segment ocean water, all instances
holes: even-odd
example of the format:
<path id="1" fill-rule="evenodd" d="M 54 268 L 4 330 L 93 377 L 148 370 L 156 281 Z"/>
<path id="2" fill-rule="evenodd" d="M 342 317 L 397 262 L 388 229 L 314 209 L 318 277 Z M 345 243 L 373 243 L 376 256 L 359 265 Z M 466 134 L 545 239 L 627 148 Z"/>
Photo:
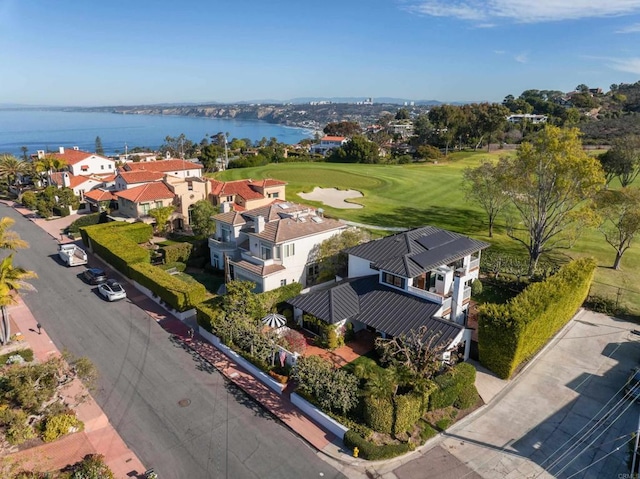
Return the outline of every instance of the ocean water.
<path id="1" fill-rule="evenodd" d="M 151 115 L 127 115 L 108 113 L 86 112 L 72 112 L 37 110 L 0 110 L 0 153 L 7 152 L 18 156 L 22 154 L 21 147 L 26 146 L 30 155 L 40 150 L 48 150 L 57 151 L 60 146 L 68 148 L 76 146 L 85 151 L 95 151 L 95 137 L 100 136 L 106 154 L 124 153 L 126 143 L 128 148 L 141 147 L 156 149 L 162 145 L 166 136 L 176 137 L 184 133 L 188 139 L 198 143 L 208 134 L 213 136 L 219 132 L 229 132 L 229 138 L 248 138 L 256 142 L 264 137 L 268 138 L 275 137 L 281 142 L 291 144 L 312 136 L 312 132 L 304 129 L 290 127 L 258 121 Z"/>

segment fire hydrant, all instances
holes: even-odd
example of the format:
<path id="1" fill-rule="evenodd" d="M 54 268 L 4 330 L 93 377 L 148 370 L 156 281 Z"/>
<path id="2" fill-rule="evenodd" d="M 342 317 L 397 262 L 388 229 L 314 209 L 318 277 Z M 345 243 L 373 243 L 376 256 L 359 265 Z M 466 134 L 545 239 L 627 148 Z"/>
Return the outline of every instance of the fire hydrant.
<path id="1" fill-rule="evenodd" d="M 359 449 L 358 447 L 354 447 L 353 452 L 353 457 L 356 458 L 358 457 L 359 453 Z"/>

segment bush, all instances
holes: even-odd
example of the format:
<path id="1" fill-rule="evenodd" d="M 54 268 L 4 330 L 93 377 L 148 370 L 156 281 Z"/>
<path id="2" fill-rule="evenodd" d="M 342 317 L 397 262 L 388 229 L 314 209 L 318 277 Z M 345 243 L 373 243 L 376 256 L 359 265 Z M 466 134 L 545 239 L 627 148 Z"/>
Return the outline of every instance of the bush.
<path id="1" fill-rule="evenodd" d="M 174 269 L 179 272 L 183 272 L 185 271 L 187 266 L 185 263 L 179 262 L 170 262 L 172 263 L 167 263 L 160 265 L 156 266 L 159 268 L 166 271 L 169 270 Z"/>
<path id="2" fill-rule="evenodd" d="M 429 398 L 429 410 L 434 410 L 441 409 L 455 405 L 464 389 L 472 387 L 475 391 L 475 378 L 476 372 L 474 367 L 467 363 L 459 363 L 445 373 L 438 376 L 434 379 L 437 389 L 432 392 Z"/>
<path id="3" fill-rule="evenodd" d="M 164 259 L 166 263 L 173 263 L 177 262 L 186 263 L 190 258 L 193 248 L 191 244 L 186 242 L 182 242 L 184 243 L 179 243 L 167 245 L 159 250 L 164 253 Z"/>
<path id="4" fill-rule="evenodd" d="M 381 445 L 377 445 L 370 441 L 366 440 L 356 432 L 352 430 L 348 430 L 345 434 L 344 441 L 345 446 L 352 450 L 356 447 L 359 449 L 359 457 L 369 460 L 377 460 L 393 458 L 411 451 L 413 447 L 410 443 L 405 443 Z"/>
<path id="5" fill-rule="evenodd" d="M 378 432 L 389 434 L 393 433 L 394 415 L 394 406 L 390 397 L 380 397 L 380 398 L 369 396 L 364 399 L 364 409 L 363 414 L 365 422 L 370 428 Z"/>
<path id="6" fill-rule="evenodd" d="M 79 233 L 81 227 L 85 227 L 87 226 L 94 225 L 106 222 L 106 211 L 101 213 L 94 213 L 81 216 L 70 225 L 67 230 L 71 233 Z"/>
<path id="7" fill-rule="evenodd" d="M 28 423 L 28 416 L 24 411 L 16 409 L 5 409 L 0 412 L 0 422 L 5 428 L 5 437 L 8 442 L 13 445 L 18 445 L 36 437 L 36 435 L 33 429 Z"/>
<path id="8" fill-rule="evenodd" d="M 49 417 L 44 420 L 42 438 L 44 442 L 51 442 L 73 431 L 73 429 L 80 430 L 83 428 L 83 424 L 74 414 L 62 414 L 50 417 Z"/>
<path id="9" fill-rule="evenodd" d="M 69 216 L 70 214 L 70 210 L 68 206 L 64 206 L 54 205 L 52 209 L 53 214 L 57 216 L 64 217 Z"/>
<path id="10" fill-rule="evenodd" d="M 300 354 L 304 354 L 307 345 L 306 340 L 303 334 L 294 330 L 290 329 L 285 332 L 283 337 L 287 344 L 287 349 L 292 352 Z"/>
<path id="11" fill-rule="evenodd" d="M 130 265 L 130 277 L 157 295 L 170 306 L 179 311 L 185 311 L 192 308 L 202 302 L 207 294 L 205 287 L 201 283 L 192 282 L 188 283 L 148 263 L 138 263 Z"/>
<path id="12" fill-rule="evenodd" d="M 0 356 L 0 364 L 7 364 L 10 357 L 17 355 L 21 356 L 25 362 L 29 362 L 33 361 L 34 357 L 33 350 L 29 349 L 21 349 L 23 350 L 18 350 L 11 353 L 8 353 Z"/>
<path id="13" fill-rule="evenodd" d="M 455 407 L 462 410 L 470 408 L 477 404 L 480 398 L 476 389 L 475 385 L 468 385 L 463 387 L 454 403 Z"/>
<path id="14" fill-rule="evenodd" d="M 444 431 L 452 424 L 453 420 L 452 418 L 446 417 L 441 419 L 436 422 L 436 426 L 440 431 Z"/>
<path id="15" fill-rule="evenodd" d="M 22 194 L 20 201 L 26 209 L 34 210 L 36 207 L 37 200 L 37 196 L 35 192 L 33 191 L 27 191 Z"/>
<path id="16" fill-rule="evenodd" d="M 477 279 L 472 282 L 471 287 L 471 293 L 472 297 L 475 297 L 481 294 L 483 290 L 483 286 L 482 282 L 478 279 Z"/>
<path id="17" fill-rule="evenodd" d="M 529 285 L 524 291 L 503 305 L 485 304 L 480 306 L 478 331 L 480 360 L 482 364 L 504 379 L 510 378 L 519 365 L 533 356 L 570 320 L 587 297 L 596 267 L 596 262 L 590 258 L 581 258 L 564 265 L 556 274 L 541 282 Z"/>
<path id="18" fill-rule="evenodd" d="M 413 392 L 408 394 L 395 396 L 394 400 L 395 404 L 395 419 L 393 427 L 393 435 L 397 436 L 412 429 L 421 417 L 423 413 L 422 406 L 423 400 L 421 395 Z"/>
<path id="19" fill-rule="evenodd" d="M 420 438 L 423 445 L 430 439 L 439 433 L 425 421 L 423 420 L 418 421 L 418 425 L 420 428 Z"/>
<path id="20" fill-rule="evenodd" d="M 70 467 L 71 472 L 70 479 L 114 479 L 113 473 L 104 461 L 104 456 L 99 454 L 87 454 L 82 461 L 77 463 Z"/>

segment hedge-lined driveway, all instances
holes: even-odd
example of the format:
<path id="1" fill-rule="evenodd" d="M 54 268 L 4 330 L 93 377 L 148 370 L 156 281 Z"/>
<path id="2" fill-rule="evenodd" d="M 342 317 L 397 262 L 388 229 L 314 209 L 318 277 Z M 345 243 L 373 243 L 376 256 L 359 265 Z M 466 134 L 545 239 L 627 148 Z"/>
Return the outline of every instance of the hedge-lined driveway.
<path id="1" fill-rule="evenodd" d="M 623 399 L 622 388 L 632 367 L 637 366 L 640 359 L 640 338 L 629 332 L 637 328 L 637 324 L 586 311 L 577 315 L 545 351 L 475 418 L 450 429 L 440 445 L 484 478 L 546 477 L 579 478 L 615 477 L 628 472 L 626 464 L 627 442 L 636 427 L 640 406 Z M 402 479 L 402 467 L 395 472 Z M 606 413 L 610 416 L 600 421 Z"/>

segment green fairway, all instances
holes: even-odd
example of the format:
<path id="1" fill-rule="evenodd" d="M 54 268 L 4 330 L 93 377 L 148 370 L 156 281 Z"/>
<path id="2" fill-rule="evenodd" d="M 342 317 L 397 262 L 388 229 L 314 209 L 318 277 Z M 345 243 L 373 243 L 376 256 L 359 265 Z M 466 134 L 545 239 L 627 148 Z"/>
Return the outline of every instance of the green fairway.
<path id="1" fill-rule="evenodd" d="M 426 225 L 432 225 L 472 236 L 492 243 L 493 247 L 503 251 L 525 254 L 524 248 L 504 234 L 504 219 L 498 219 L 493 238 L 488 239 L 486 216 L 482 209 L 465 200 L 462 184 L 462 171 L 467 167 L 476 167 L 483 159 L 496 159 L 505 152 L 495 151 L 490 153 L 482 152 L 468 152 L 451 155 L 452 160 L 437 164 L 425 163 L 409 165 L 379 165 L 312 163 L 283 163 L 254 168 L 233 169 L 217 174 L 215 178 L 223 180 L 274 178 L 288 182 L 286 192 L 288 201 L 302 202 L 324 208 L 327 215 L 370 225 L 411 228 Z M 595 257 L 599 265 L 593 290 L 599 293 L 619 298 L 621 303 L 631 308 L 636 314 L 640 314 L 640 245 L 635 243 L 623 258 L 621 271 L 611 270 L 615 252 L 604 240 L 597 230 L 586 231 L 572 250 L 566 252 L 573 256 L 591 255 Z M 350 201 L 363 205 L 363 209 L 336 209 L 317 202 L 302 200 L 296 193 L 312 191 L 315 186 L 358 190 L 365 196 Z"/>

